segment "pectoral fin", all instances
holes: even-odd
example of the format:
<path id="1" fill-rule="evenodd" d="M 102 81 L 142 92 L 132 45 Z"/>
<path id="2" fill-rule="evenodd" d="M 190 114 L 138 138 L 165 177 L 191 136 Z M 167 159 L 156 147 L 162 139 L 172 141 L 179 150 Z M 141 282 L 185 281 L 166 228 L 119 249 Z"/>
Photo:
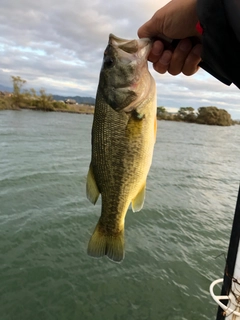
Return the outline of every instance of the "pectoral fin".
<path id="1" fill-rule="evenodd" d="M 146 181 L 143 186 L 140 190 L 137 195 L 132 201 L 132 211 L 135 212 L 140 211 L 142 208 L 144 203 L 145 195 Z"/>
<path id="2" fill-rule="evenodd" d="M 90 165 L 87 177 L 86 190 L 87 197 L 91 203 L 92 202 L 94 204 L 96 203 L 100 193 L 97 186 L 94 176 L 93 171 L 91 165 Z"/>

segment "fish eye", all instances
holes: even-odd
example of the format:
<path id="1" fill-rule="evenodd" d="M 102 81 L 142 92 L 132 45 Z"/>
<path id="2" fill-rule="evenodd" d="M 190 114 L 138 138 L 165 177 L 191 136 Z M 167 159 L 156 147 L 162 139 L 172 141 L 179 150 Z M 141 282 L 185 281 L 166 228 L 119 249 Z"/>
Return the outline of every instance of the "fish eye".
<path id="1" fill-rule="evenodd" d="M 109 68 L 113 66 L 114 65 L 114 61 L 112 57 L 111 59 L 111 57 L 106 55 L 105 57 L 104 55 L 104 67 Z"/>

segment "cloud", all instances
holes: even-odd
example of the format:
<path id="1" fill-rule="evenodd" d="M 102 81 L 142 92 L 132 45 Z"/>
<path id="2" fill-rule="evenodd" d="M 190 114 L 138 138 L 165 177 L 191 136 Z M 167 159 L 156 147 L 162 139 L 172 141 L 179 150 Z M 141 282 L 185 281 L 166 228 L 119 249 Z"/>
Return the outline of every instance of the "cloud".
<path id="1" fill-rule="evenodd" d="M 138 28 L 152 16 L 156 10 L 168 2 L 167 0 L 134 0 L 130 2 L 126 0 L 105 1 L 101 0 L 82 1 L 70 0 L 64 2 L 57 0 L 43 0 L 39 1 L 25 0 L 18 1 L 12 0 L 1 0 L 0 23 L 1 32 L 0 41 L 0 84 L 11 86 L 10 76 L 17 75 L 27 80 L 27 84 L 36 89 L 45 88 L 47 92 L 62 94 L 71 94 L 85 96 L 95 96 L 97 88 L 99 73 L 102 61 L 103 52 L 107 44 L 109 32 L 123 38 L 136 38 Z M 239 90 L 233 86 L 229 88 L 208 75 L 203 71 L 192 77 L 163 75 L 159 75 L 150 67 L 152 73 L 157 82 L 158 94 L 158 104 L 171 108 L 178 108 L 182 106 L 192 106 L 196 108 L 203 105 L 215 105 L 226 109 L 235 117 L 240 118 L 239 105 Z"/>
<path id="2" fill-rule="evenodd" d="M 153 74 L 157 84 L 158 100 L 158 104 L 167 107 L 173 107 L 178 108 L 184 106 L 191 106 L 196 109 L 202 106 L 216 106 L 227 110 L 236 119 L 240 119 L 240 107 L 239 98 L 240 94 L 239 89 L 232 85 L 229 87 L 223 84 L 202 70 L 200 70 L 197 74 L 191 77 L 180 75 L 173 77 L 170 74 L 160 75 L 155 72 Z"/>

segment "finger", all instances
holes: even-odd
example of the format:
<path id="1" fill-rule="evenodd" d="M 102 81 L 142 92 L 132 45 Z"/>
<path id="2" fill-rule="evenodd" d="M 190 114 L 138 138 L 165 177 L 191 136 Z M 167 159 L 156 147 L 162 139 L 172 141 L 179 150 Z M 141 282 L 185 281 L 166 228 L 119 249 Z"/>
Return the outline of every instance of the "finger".
<path id="1" fill-rule="evenodd" d="M 192 48 L 192 44 L 190 39 L 187 38 L 180 41 L 174 51 L 172 57 L 169 67 L 168 72 L 173 75 L 176 75 L 181 73 L 185 63 L 185 61 L 187 58 Z"/>
<path id="2" fill-rule="evenodd" d="M 163 74 L 164 73 L 168 70 L 169 66 L 172 56 L 172 52 L 169 50 L 164 50 L 158 61 L 153 64 L 154 69 L 159 73 Z"/>
<path id="3" fill-rule="evenodd" d="M 149 32 L 149 27 L 151 30 L 151 20 L 148 21 L 143 25 L 139 28 L 137 33 L 139 38 L 147 38 L 152 37 L 152 35 L 150 31 Z"/>
<path id="4" fill-rule="evenodd" d="M 199 68 L 198 64 L 200 63 L 201 59 L 202 45 L 200 44 L 196 44 L 190 52 L 186 60 L 182 69 L 182 73 L 188 76 L 192 75 L 197 72 Z"/>
<path id="5" fill-rule="evenodd" d="M 162 15 L 160 10 L 158 10 L 153 16 L 152 18 L 139 28 L 138 33 L 139 38 L 151 38 L 158 35 L 158 34 L 162 34 L 162 24 L 163 22 L 161 17 Z"/>
<path id="6" fill-rule="evenodd" d="M 153 43 L 153 46 L 150 53 L 148 57 L 148 60 L 153 63 L 156 63 L 160 58 L 161 57 L 164 50 L 164 44 L 160 41 L 158 40 Z"/>

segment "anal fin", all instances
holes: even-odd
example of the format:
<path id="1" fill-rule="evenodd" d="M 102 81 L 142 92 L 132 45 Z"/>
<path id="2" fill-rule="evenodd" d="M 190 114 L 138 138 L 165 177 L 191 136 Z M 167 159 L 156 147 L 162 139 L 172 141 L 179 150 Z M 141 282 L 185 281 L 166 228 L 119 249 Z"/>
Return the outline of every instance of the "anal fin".
<path id="1" fill-rule="evenodd" d="M 100 193 L 97 186 L 94 176 L 91 164 L 90 165 L 87 177 L 86 190 L 87 197 L 91 203 L 92 202 L 94 204 L 96 203 Z"/>
<path id="2" fill-rule="evenodd" d="M 132 211 L 135 212 L 140 211 L 142 208 L 144 203 L 145 197 L 146 182 L 145 182 L 141 189 L 139 191 L 137 195 L 132 201 Z"/>

